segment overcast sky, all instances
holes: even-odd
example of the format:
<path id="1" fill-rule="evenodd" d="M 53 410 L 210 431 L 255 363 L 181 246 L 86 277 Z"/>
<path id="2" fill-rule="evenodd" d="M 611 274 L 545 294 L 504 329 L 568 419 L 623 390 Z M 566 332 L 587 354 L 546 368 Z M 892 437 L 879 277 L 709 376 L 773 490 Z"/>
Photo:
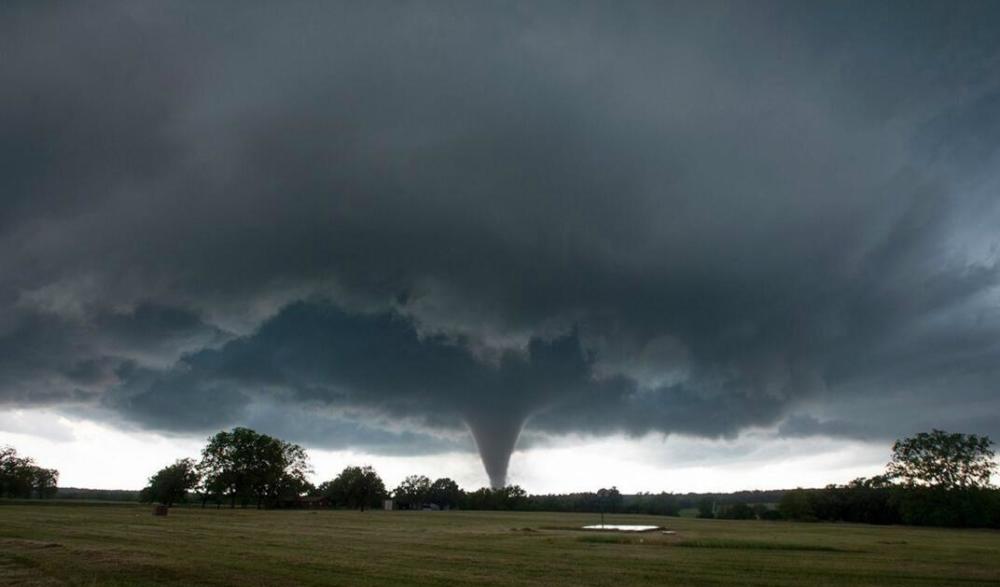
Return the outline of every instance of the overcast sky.
<path id="1" fill-rule="evenodd" d="M 406 474 L 450 475 L 466 486 L 517 482 L 532 492 L 586 490 L 612 484 L 629 491 L 679 491 L 823 485 L 879 472 L 894 438 L 933 428 L 1000 436 L 1000 17 L 996 3 L 702 2 L 167 3 L 132 1 L 95 3 L 4 2 L 0 8 L 0 441 L 62 471 L 62 485 L 136 488 L 171 459 L 196 455 L 210 433 L 241 424 L 309 447 L 320 482 L 347 464 L 374 463 L 392 485 Z"/>

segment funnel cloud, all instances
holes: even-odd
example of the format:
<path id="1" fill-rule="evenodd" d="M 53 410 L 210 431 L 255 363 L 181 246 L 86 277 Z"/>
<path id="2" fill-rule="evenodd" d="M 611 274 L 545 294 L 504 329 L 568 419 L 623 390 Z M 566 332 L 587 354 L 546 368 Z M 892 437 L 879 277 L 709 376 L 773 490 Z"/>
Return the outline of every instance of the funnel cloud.
<path id="1" fill-rule="evenodd" d="M 731 439 L 751 431 L 778 437 L 889 438 L 931 428 L 1000 435 L 1000 237 L 1000 153 L 1000 85 L 991 73 L 1000 63 L 999 15 L 995 4 L 853 3 L 541 3 L 298 3 L 267 8 L 234 3 L 174 5 L 111 1 L 96 6 L 8 2 L 0 12 L 0 410 L 45 407 L 120 427 L 199 436 L 233 425 L 247 425 L 311 446 L 397 455 L 479 453 L 491 486 L 516 482 L 519 455 L 557 438 L 670 436 Z"/>
<path id="2" fill-rule="evenodd" d="M 481 458 L 492 488 L 504 487 L 507 483 L 507 474 L 510 458 L 513 452 L 524 421 L 512 415 L 504 417 L 490 418 L 485 416 L 473 417 L 467 417 L 467 422 L 474 438 Z"/>

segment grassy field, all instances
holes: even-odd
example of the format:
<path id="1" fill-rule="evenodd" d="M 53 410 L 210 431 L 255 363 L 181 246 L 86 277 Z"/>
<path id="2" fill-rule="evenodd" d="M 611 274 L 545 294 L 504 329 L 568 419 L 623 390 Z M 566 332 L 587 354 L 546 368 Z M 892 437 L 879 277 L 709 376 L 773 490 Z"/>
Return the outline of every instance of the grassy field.
<path id="1" fill-rule="evenodd" d="M 1000 532 L 769 522 L 726 521 L 610 515 L 607 523 L 654 523 L 676 531 L 675 535 L 653 534 L 630 535 L 576 530 L 579 525 L 596 522 L 594 515 L 480 512 L 393 512 L 212 510 L 174 508 L 166 518 L 153 517 L 146 506 L 26 505 L 0 505 L 0 585 L 541 585 L 894 585 L 957 585 L 1000 584 Z"/>

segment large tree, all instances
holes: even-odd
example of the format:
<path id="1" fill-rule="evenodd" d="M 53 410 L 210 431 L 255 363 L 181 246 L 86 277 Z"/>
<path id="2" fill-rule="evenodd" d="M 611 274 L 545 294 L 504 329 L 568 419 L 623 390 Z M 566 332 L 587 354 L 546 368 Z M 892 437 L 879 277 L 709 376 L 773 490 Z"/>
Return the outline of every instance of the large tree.
<path id="1" fill-rule="evenodd" d="M 232 508 L 239 501 L 243 506 L 253 502 L 259 507 L 279 504 L 281 500 L 299 495 L 309 486 L 305 476 L 310 472 L 307 454 L 301 446 L 262 434 L 247 428 L 237 427 L 230 431 L 222 431 L 210 438 L 208 444 L 203 450 L 199 470 L 204 476 L 203 487 L 206 494 L 228 499 Z"/>
<path id="2" fill-rule="evenodd" d="M 405 509 L 420 509 L 424 503 L 430 502 L 431 481 L 426 476 L 420 475 L 410 475 L 403 480 L 393 492 L 393 498 L 399 506 Z"/>
<path id="3" fill-rule="evenodd" d="M 434 481 L 431 485 L 429 493 L 429 501 L 443 509 L 448 508 L 456 508 L 462 501 L 464 494 L 455 481 L 449 478 L 441 478 Z"/>
<path id="4" fill-rule="evenodd" d="M 53 497 L 58 493 L 58 481 L 59 473 L 57 469 L 39 467 L 35 466 L 33 469 L 33 487 L 37 496 L 42 499 Z"/>
<path id="5" fill-rule="evenodd" d="M 347 466 L 334 480 L 321 484 L 318 490 L 319 494 L 326 495 L 336 505 L 364 511 L 365 509 L 378 507 L 380 502 L 387 494 L 384 483 L 371 466 L 360 467 L 356 466 Z"/>
<path id="6" fill-rule="evenodd" d="M 57 492 L 58 471 L 37 466 L 32 458 L 19 456 L 16 450 L 11 447 L 0 447 L 0 497 L 29 498 L 36 494 L 39 498 L 45 498 L 53 496 Z"/>
<path id="7" fill-rule="evenodd" d="M 605 488 L 600 488 L 596 494 L 599 507 L 601 511 L 609 511 L 613 513 L 620 510 L 624 501 L 622 496 L 617 487 L 614 486 L 609 489 Z"/>
<path id="8" fill-rule="evenodd" d="M 997 467 L 991 439 L 973 434 L 949 433 L 936 429 L 929 433 L 920 433 L 912 437 L 896 441 L 892 447 L 893 455 L 887 467 L 887 477 L 900 481 L 907 486 L 925 486 L 946 489 L 961 489 L 989 487 L 991 475 Z"/>
<path id="9" fill-rule="evenodd" d="M 148 485 L 140 492 L 140 500 L 147 502 L 158 502 L 170 508 L 176 502 L 183 501 L 188 492 L 196 488 L 201 478 L 193 459 L 179 459 L 173 464 L 165 467 L 149 478 Z"/>

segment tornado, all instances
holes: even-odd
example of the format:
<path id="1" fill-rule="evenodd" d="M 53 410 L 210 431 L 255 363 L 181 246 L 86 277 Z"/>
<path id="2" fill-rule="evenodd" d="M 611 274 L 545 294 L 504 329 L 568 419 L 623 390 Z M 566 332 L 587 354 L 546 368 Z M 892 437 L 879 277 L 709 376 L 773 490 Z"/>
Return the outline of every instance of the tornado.
<path id="1" fill-rule="evenodd" d="M 525 421 L 525 416 L 501 412 L 497 413 L 477 413 L 465 415 L 465 421 L 471 432 L 490 482 L 491 487 L 495 489 L 506 486 L 509 461 Z"/>

